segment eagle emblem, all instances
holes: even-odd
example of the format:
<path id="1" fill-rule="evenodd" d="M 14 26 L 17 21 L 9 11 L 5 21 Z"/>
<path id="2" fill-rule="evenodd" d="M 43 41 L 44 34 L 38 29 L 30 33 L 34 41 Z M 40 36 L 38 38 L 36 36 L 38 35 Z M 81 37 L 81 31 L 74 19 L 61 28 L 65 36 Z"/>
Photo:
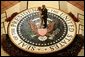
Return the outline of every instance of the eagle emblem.
<path id="1" fill-rule="evenodd" d="M 38 25 L 37 25 L 31 20 L 27 22 L 29 23 L 27 24 L 29 24 L 32 31 L 32 33 L 33 31 L 35 35 L 38 36 L 39 36 L 39 40 L 43 41 L 44 40 L 48 38 L 45 36 L 48 36 L 52 31 L 53 33 L 53 30 L 55 22 L 52 22 L 48 24 L 47 28 L 42 28 Z M 43 40 L 40 39 L 42 38 Z"/>

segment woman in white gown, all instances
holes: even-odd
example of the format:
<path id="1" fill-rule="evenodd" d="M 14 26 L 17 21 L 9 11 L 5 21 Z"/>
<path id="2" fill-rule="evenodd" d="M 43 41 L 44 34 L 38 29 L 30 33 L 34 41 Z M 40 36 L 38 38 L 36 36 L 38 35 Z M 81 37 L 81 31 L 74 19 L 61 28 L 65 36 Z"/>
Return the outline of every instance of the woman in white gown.
<path id="1" fill-rule="evenodd" d="M 40 28 L 44 27 L 43 26 L 43 22 L 42 15 L 42 11 L 41 7 L 39 7 L 38 6 L 39 16 L 41 20 Z"/>

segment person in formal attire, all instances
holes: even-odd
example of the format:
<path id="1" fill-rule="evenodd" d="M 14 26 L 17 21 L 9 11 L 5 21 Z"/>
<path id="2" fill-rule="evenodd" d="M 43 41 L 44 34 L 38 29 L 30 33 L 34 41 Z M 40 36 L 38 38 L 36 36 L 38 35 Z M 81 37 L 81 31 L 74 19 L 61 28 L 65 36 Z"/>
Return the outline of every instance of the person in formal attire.
<path id="1" fill-rule="evenodd" d="M 44 21 L 42 17 L 42 11 L 41 7 L 38 7 L 39 15 L 40 20 L 41 18 L 41 23 L 40 28 L 44 27 L 43 26 L 43 21 Z"/>
<path id="2" fill-rule="evenodd" d="M 42 15 L 41 13 L 42 17 L 42 18 L 44 22 L 44 28 L 47 28 L 47 11 L 48 11 L 45 6 L 46 5 L 42 5 Z"/>

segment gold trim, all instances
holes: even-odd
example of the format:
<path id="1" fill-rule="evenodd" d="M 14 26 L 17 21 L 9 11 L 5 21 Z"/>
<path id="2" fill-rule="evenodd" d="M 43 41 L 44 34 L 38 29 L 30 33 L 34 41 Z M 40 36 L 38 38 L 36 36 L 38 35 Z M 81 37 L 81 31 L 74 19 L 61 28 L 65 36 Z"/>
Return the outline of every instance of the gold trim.
<path id="1" fill-rule="evenodd" d="M 65 48 L 70 44 L 71 44 L 71 43 L 74 39 L 76 35 L 77 30 L 76 29 L 77 28 L 75 23 L 72 17 L 71 17 L 66 13 L 58 9 L 50 7 L 50 8 L 61 11 L 62 12 L 66 14 L 68 15 L 66 16 L 69 16 L 71 18 L 75 25 L 75 35 L 74 36 L 72 40 L 71 38 L 71 40 L 67 45 L 62 48 L 61 49 L 50 52 L 42 53 L 44 52 L 41 53 L 37 52 L 33 52 L 29 51 L 29 52 L 39 54 L 46 54 L 54 52 L 56 52 Z M 9 32 L 10 24 L 12 21 L 11 19 L 11 21 L 8 25 L 8 30 L 7 30 L 9 37 L 14 44 L 21 49 L 27 52 L 28 52 L 28 51 L 22 48 L 16 44 L 14 42 L 12 39 L 10 33 L 9 35 L 10 30 Z M 23 12 L 23 11 L 18 14 L 18 15 Z M 16 14 L 15 18 L 17 16 Z M 36 8 L 35 6 L 34 8 Z M 32 9 L 31 7 L 30 9 Z M 25 11 L 25 10 L 24 9 L 24 11 Z M 13 19 L 14 21 L 14 18 Z"/>

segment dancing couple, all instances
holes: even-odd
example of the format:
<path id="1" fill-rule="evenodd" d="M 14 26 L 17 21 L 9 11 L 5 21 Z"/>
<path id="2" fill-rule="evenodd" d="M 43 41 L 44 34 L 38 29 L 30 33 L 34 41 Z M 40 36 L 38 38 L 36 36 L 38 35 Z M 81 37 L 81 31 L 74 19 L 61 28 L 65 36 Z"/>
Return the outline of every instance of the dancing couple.
<path id="1" fill-rule="evenodd" d="M 39 15 L 39 16 L 41 20 L 41 27 L 46 28 L 47 28 L 47 10 L 45 6 L 46 5 L 42 5 L 42 7 L 38 7 Z"/>

